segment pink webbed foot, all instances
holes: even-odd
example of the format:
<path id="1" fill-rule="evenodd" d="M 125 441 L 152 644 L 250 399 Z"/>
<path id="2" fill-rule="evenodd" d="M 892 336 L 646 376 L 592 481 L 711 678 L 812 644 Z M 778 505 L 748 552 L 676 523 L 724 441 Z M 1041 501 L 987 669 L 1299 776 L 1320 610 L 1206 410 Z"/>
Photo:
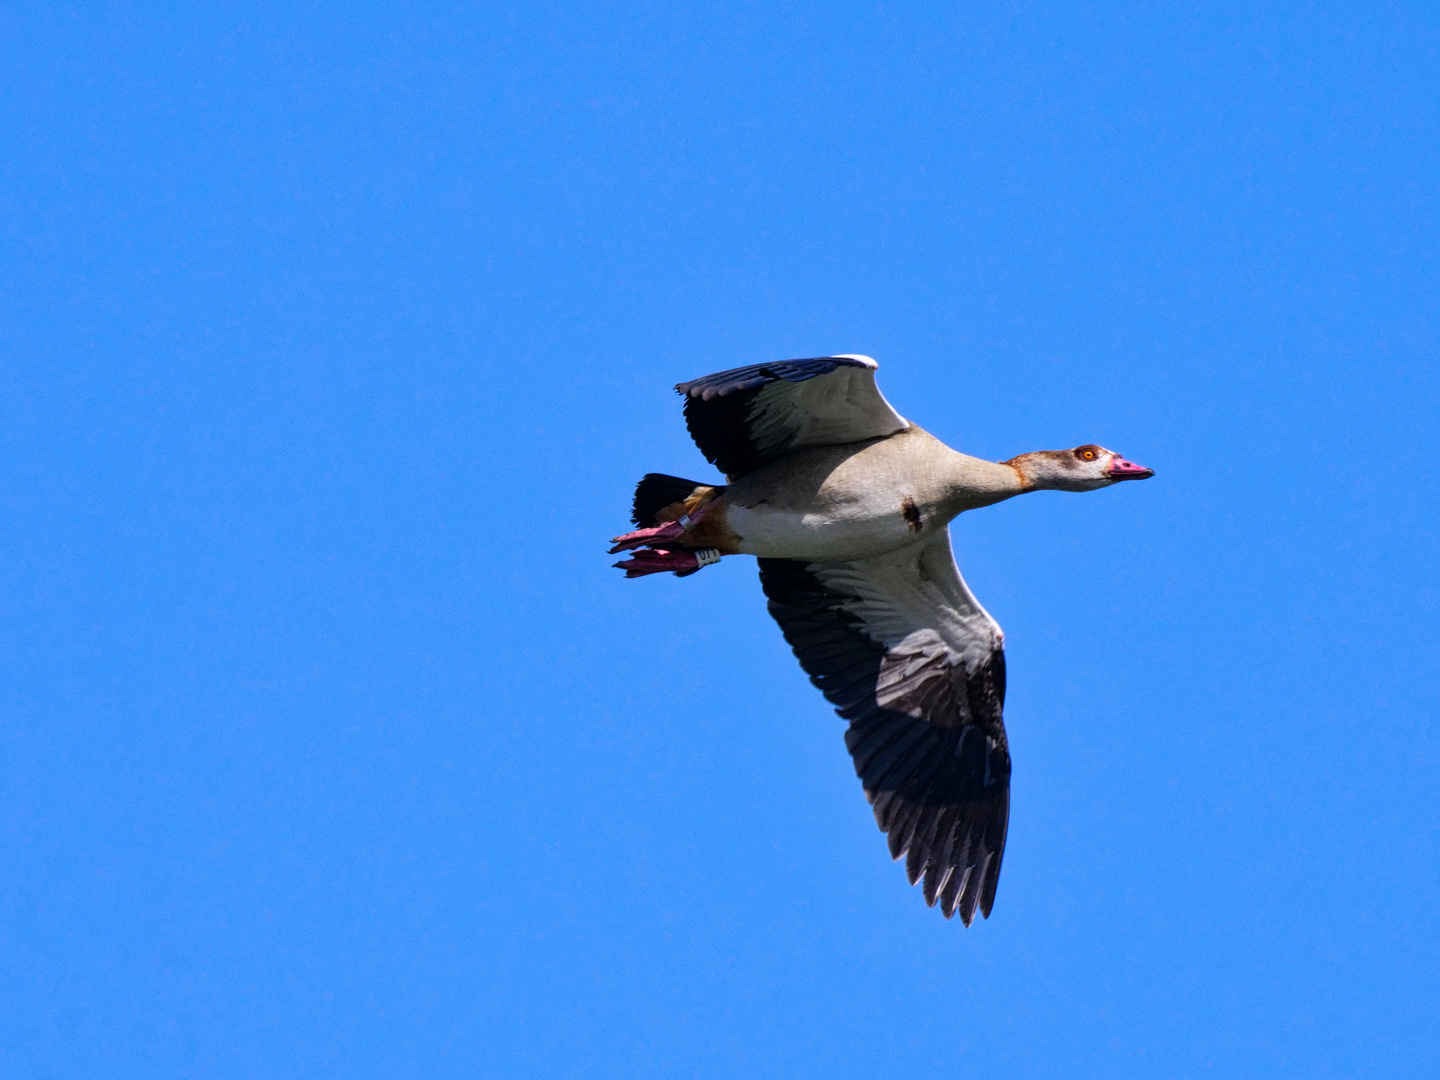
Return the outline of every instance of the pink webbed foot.
<path id="1" fill-rule="evenodd" d="M 721 555 L 717 549 L 701 549 L 694 551 L 675 551 L 647 548 L 633 552 L 631 558 L 613 564 L 616 568 L 625 569 L 627 579 L 665 572 L 673 572 L 681 576 L 690 574 L 705 566 L 720 561 Z"/>
<path id="2" fill-rule="evenodd" d="M 642 547 L 660 541 L 672 540 L 680 538 L 692 529 L 704 515 L 708 505 L 700 507 L 693 515 L 683 515 L 676 521 L 664 523 L 654 527 L 644 528 L 612 538 L 614 546 L 609 550 L 611 554 Z"/>
<path id="3" fill-rule="evenodd" d="M 642 529 L 613 538 L 614 545 L 608 552 L 612 554 L 641 547 L 655 542 L 676 539 L 684 535 L 686 528 L 678 522 L 671 522 L 660 526 Z"/>

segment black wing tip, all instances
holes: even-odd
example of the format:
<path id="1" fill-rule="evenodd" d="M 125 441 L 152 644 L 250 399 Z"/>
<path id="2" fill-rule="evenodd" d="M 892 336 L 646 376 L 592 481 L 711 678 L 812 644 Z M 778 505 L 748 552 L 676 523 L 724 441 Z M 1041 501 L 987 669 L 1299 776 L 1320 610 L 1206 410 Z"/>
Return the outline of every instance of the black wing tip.
<path id="1" fill-rule="evenodd" d="M 745 434 L 745 422 L 752 396 L 749 392 L 713 398 L 686 397 L 683 410 L 687 430 L 706 459 L 729 477 L 741 476 L 759 466 L 763 459 Z"/>
<path id="2" fill-rule="evenodd" d="M 692 400 L 707 400 L 758 387 L 770 382 L 782 380 L 794 382 L 805 381 L 844 366 L 872 369 L 878 366 L 872 359 L 855 355 L 838 355 L 791 359 L 730 369 L 676 384 L 676 392 Z"/>
<path id="3" fill-rule="evenodd" d="M 919 886 L 926 906 L 932 908 L 938 907 L 942 916 L 948 921 L 959 915 L 962 923 L 967 928 L 973 925 L 977 913 L 987 921 L 993 909 L 996 887 L 998 883 L 999 861 L 997 852 L 983 852 L 978 862 L 970 865 L 953 864 L 943 870 L 935 864 L 925 865 L 919 874 L 911 876 L 911 848 L 906 848 L 893 856 L 894 861 L 907 860 L 906 875 L 911 886 Z M 983 871 L 985 880 L 980 881 L 978 877 Z M 923 855 L 919 861 L 924 864 Z"/>
<path id="4" fill-rule="evenodd" d="M 929 823 L 917 822 L 914 816 L 899 815 L 886 832 L 893 861 L 906 860 L 905 873 L 911 886 L 919 885 L 926 907 L 938 907 L 947 921 L 959 915 L 964 926 L 971 927 L 977 912 L 987 921 L 992 911 L 1003 853 L 988 842 L 986 825 L 974 821 L 967 829 L 962 809 L 952 808 L 933 815 Z M 949 841 L 936 847 L 941 834 L 949 834 Z M 957 839 L 963 842 L 958 850 L 951 846 Z"/>

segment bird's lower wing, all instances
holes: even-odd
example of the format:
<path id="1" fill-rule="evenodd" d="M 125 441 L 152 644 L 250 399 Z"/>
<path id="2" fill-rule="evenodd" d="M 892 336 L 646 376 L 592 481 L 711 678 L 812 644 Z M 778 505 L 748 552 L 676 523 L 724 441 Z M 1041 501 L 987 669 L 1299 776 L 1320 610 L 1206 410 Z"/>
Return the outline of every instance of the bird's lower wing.
<path id="1" fill-rule="evenodd" d="M 894 859 L 904 855 L 910 883 L 922 882 L 926 902 L 970 925 L 977 909 L 988 918 L 996 891 L 1008 823 L 1010 761 L 1002 717 L 1005 682 L 1003 639 L 999 628 L 969 592 L 954 563 L 947 532 L 897 554 L 852 562 L 812 563 L 760 558 L 761 581 L 772 613 L 807 674 L 849 723 L 845 741 Z"/>

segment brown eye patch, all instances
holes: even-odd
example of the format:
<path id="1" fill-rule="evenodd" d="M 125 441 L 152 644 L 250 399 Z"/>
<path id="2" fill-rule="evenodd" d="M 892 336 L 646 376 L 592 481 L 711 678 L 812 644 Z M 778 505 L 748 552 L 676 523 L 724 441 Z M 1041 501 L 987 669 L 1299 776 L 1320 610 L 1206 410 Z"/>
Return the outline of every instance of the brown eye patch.
<path id="1" fill-rule="evenodd" d="M 1084 461 L 1092 461 L 1096 459 L 1101 451 L 1099 447 L 1094 445 L 1086 445 L 1076 448 L 1073 452 L 1077 459 Z"/>

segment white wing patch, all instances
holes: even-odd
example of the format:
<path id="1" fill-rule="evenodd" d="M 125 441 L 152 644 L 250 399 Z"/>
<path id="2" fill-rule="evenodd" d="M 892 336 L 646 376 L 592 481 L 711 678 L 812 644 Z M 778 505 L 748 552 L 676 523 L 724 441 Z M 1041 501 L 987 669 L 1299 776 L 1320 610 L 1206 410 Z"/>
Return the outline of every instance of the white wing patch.
<path id="1" fill-rule="evenodd" d="M 884 398 L 875 383 L 874 367 L 857 367 L 846 365 L 824 375 L 799 383 L 779 381 L 764 386 L 756 396 L 749 413 L 748 425 L 751 442 L 767 457 L 803 447 L 835 445 L 886 436 L 906 429 L 909 425 Z"/>
<path id="2" fill-rule="evenodd" d="M 997 623 L 973 596 L 958 572 L 951 549 L 949 534 L 946 529 L 925 543 L 888 556 L 847 563 L 815 564 L 810 568 L 827 588 L 855 598 L 841 606 L 861 620 L 865 634 L 897 655 L 932 655 L 935 649 L 946 650 L 949 664 L 963 663 L 972 672 L 987 663 L 993 652 L 1003 647 L 1003 634 Z"/>

